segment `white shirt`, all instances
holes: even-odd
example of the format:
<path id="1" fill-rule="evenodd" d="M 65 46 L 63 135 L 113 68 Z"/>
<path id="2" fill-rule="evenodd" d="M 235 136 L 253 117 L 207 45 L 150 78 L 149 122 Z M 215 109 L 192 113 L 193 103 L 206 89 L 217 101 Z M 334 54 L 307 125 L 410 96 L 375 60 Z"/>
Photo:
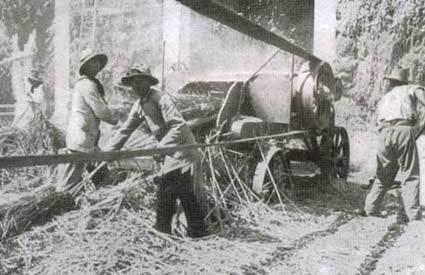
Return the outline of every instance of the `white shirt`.
<path id="1" fill-rule="evenodd" d="M 398 86 L 393 88 L 390 92 L 383 96 L 383 97 L 378 104 L 377 115 L 377 120 L 378 124 L 381 122 L 387 122 L 395 120 L 407 120 L 412 122 L 416 122 L 417 116 L 417 107 L 416 109 L 418 103 L 425 106 L 425 88 L 418 85 L 404 85 L 402 86 Z"/>

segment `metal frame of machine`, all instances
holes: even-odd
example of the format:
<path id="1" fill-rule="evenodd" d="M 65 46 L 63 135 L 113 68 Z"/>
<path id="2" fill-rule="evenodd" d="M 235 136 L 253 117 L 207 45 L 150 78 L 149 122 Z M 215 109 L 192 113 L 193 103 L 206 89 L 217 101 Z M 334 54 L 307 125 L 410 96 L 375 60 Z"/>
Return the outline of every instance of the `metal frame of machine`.
<path id="1" fill-rule="evenodd" d="M 244 82 L 237 82 L 229 89 L 216 121 L 216 129 L 219 142 L 255 137 L 302 131 L 302 135 L 288 136 L 281 138 L 274 138 L 232 146 L 231 149 L 245 155 L 247 159 L 245 167 L 241 173 L 255 192 L 268 201 L 294 194 L 294 177 L 317 177 L 322 185 L 337 178 L 346 179 L 348 175 L 350 151 L 347 131 L 342 127 L 335 126 L 335 116 L 333 101 L 340 98 L 342 91 L 341 81 L 336 78 L 330 65 L 319 58 L 279 36 L 270 32 L 211 0 L 179 0 L 183 4 L 200 13 L 243 33 L 307 60 L 298 73 L 255 73 Z M 299 173 L 298 164 L 308 162 L 314 167 L 312 173 Z"/>

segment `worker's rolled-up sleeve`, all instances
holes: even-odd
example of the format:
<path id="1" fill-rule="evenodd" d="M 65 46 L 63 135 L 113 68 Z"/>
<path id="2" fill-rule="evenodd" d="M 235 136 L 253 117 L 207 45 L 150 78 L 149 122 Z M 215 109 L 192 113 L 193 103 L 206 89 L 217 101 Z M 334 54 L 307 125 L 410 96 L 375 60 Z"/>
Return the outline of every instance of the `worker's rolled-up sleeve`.
<path id="1" fill-rule="evenodd" d="M 129 114 L 127 119 L 119 129 L 107 146 L 103 149 L 106 151 L 111 151 L 120 150 L 124 145 L 131 135 L 139 126 L 143 122 L 144 118 L 140 114 L 140 103 L 136 102 L 133 106 Z"/>
<path id="2" fill-rule="evenodd" d="M 109 107 L 107 104 L 99 94 L 96 85 L 93 83 L 86 83 L 85 92 L 83 93 L 86 103 L 90 106 L 94 113 L 96 117 L 103 121 L 113 125 L 117 124 L 119 117 L 119 111 Z"/>

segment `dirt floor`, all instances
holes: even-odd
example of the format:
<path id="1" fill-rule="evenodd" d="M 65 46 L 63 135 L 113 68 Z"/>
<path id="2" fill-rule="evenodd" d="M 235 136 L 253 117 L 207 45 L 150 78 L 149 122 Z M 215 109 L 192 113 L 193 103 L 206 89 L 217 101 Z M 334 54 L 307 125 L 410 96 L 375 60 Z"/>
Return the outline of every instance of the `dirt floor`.
<path id="1" fill-rule="evenodd" d="M 250 203 L 231 211 L 230 221 L 212 236 L 197 240 L 182 237 L 162 235 L 153 230 L 154 216 L 151 193 L 154 187 L 147 184 L 140 198 L 136 198 L 141 205 L 128 209 L 117 210 L 122 203 L 117 196 L 100 205 L 85 207 L 58 217 L 54 220 L 12 239 L 0 243 L 0 274 L 7 274 L 218 274 L 425 274 L 425 260 L 425 221 L 388 228 L 396 223 L 397 203 L 394 193 L 387 196 L 385 207 L 387 214 L 384 218 L 358 216 L 353 213 L 355 209 L 362 207 L 366 191 L 360 188 L 374 172 L 374 149 L 376 142 L 376 133 L 371 123 L 364 119 L 347 125 L 351 141 L 351 172 L 347 181 L 338 181 L 325 192 L 319 192 L 317 188 L 311 188 L 300 201 L 282 206 L 269 207 L 261 203 Z M 340 110 L 339 125 L 351 118 L 358 109 L 351 106 L 348 100 L 336 106 Z M 5 187 L 2 198 L 14 191 Z M 137 180 L 131 177 L 129 181 Z"/>

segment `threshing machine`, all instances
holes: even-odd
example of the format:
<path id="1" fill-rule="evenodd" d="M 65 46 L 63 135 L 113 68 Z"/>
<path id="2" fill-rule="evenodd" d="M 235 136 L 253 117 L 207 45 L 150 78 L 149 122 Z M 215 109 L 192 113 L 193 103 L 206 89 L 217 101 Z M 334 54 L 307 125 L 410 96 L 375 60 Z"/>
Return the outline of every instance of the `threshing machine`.
<path id="1" fill-rule="evenodd" d="M 261 195 L 265 200 L 272 200 L 275 195 L 276 185 L 283 194 L 291 194 L 300 170 L 305 174 L 305 166 L 311 166 L 309 176 L 324 184 L 336 178 L 347 179 L 350 153 L 348 136 L 345 129 L 335 125 L 335 114 L 333 102 L 341 97 L 342 89 L 341 81 L 336 78 L 330 65 L 317 57 L 277 35 L 268 31 L 212 1 L 181 0 L 179 1 L 196 11 L 243 33 L 305 59 L 305 62 L 297 72 L 261 72 L 253 75 L 245 81 L 235 81 L 228 91 L 215 121 L 219 141 L 227 141 L 269 136 L 269 138 L 233 145 L 230 149 L 238 155 L 246 157 L 241 174 L 256 193 Z"/>

